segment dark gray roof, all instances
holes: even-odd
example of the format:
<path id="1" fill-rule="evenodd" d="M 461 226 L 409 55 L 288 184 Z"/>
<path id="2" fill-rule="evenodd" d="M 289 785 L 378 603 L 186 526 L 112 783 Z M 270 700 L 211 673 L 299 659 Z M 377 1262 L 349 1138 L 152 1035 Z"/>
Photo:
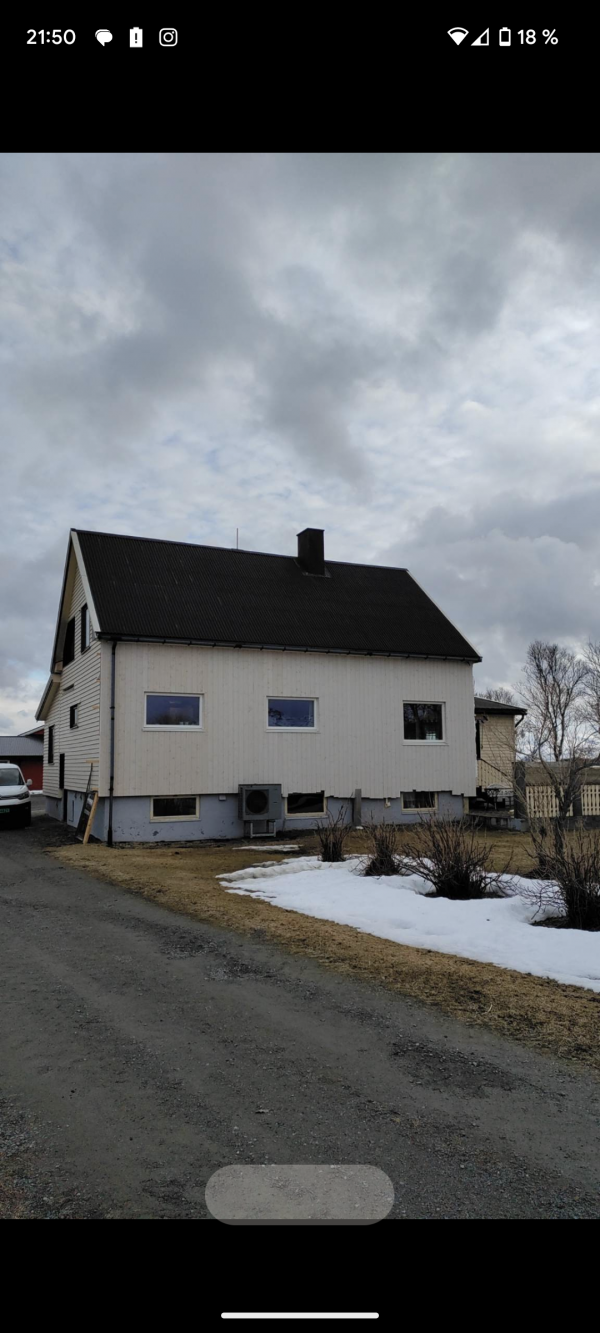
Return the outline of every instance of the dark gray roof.
<path id="1" fill-rule="evenodd" d="M 500 713 L 519 715 L 526 714 L 527 710 L 521 706 L 509 704 L 476 696 L 475 697 L 475 712 Z"/>
<path id="2" fill-rule="evenodd" d="M 526 785 L 551 785 L 552 778 L 546 769 L 550 769 L 555 779 L 561 777 L 561 771 L 564 771 L 565 777 L 568 776 L 569 763 L 565 763 L 552 761 L 547 763 L 547 768 L 542 763 L 538 761 L 524 764 Z M 582 785 L 600 785 L 600 766 L 592 765 L 583 768 Z"/>
<path id="3" fill-rule="evenodd" d="M 0 736 L 0 763 L 4 758 L 35 757 L 43 757 L 44 747 L 43 740 L 32 737 L 18 736 Z"/>
<path id="4" fill-rule="evenodd" d="M 102 637 L 121 637 L 246 646 L 460 659 L 479 662 L 479 655 L 405 569 L 326 561 L 326 576 L 307 575 L 295 557 L 283 556 L 78 530 L 78 536 Z"/>

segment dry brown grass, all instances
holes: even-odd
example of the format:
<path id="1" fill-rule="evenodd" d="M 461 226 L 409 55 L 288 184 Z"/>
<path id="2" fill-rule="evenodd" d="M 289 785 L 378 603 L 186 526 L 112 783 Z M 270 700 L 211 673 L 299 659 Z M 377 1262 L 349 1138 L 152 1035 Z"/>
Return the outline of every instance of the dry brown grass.
<path id="1" fill-rule="evenodd" d="M 434 1005 L 452 1017 L 492 1029 L 503 1036 L 519 1039 L 547 1054 L 567 1058 L 600 1072 L 600 1045 L 597 1034 L 600 1017 L 600 995 L 584 989 L 437 952 L 410 947 L 359 932 L 355 928 L 320 920 L 273 906 L 253 897 L 227 893 L 215 875 L 262 861 L 284 859 L 284 854 L 237 850 L 237 845 L 206 845 L 183 848 L 159 846 L 110 849 L 96 843 L 85 847 L 78 845 L 51 851 L 62 862 L 202 921 L 263 937 L 292 953 L 310 957 L 340 973 L 382 985 L 398 993 Z M 512 870 L 521 873 L 532 866 L 526 852 L 532 848 L 528 835 L 502 832 L 484 835 L 497 854 L 498 865 L 505 864 L 509 852 L 513 853 Z M 366 851 L 366 840 L 362 834 L 352 834 L 348 851 Z M 316 840 L 311 834 L 300 841 L 303 854 L 317 853 Z"/>

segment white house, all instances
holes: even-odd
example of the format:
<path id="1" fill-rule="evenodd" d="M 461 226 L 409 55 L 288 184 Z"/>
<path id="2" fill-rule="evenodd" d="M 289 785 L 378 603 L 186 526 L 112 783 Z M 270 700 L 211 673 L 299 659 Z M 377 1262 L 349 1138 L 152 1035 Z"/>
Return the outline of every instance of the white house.
<path id="1" fill-rule="evenodd" d="M 345 806 L 348 819 L 412 820 L 421 809 L 460 815 L 477 785 L 472 668 L 479 655 L 405 569 L 324 560 L 323 531 L 308 528 L 298 536 L 298 556 L 291 557 L 76 530 L 70 534 L 50 675 L 37 715 L 45 721 L 44 788 L 49 814 L 77 824 L 89 777 L 99 796 L 93 834 L 108 841 L 232 838 L 262 831 L 303 829 Z"/>

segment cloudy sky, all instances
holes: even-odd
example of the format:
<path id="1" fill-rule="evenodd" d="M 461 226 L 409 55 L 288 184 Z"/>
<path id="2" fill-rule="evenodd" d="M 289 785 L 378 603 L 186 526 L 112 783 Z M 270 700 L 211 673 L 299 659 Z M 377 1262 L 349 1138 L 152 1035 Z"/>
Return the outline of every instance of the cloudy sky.
<path id="1" fill-rule="evenodd" d="M 47 674 L 68 532 L 70 526 L 234 546 L 274 552 L 294 553 L 296 533 L 306 525 L 324 527 L 329 558 L 406 566 L 482 653 L 476 685 L 512 684 L 533 636 L 575 644 L 600 636 L 600 155 L 373 154 L 6 156 L 0 164 L 0 241 L 2 266 L 1 421 L 0 732 L 30 727 Z"/>

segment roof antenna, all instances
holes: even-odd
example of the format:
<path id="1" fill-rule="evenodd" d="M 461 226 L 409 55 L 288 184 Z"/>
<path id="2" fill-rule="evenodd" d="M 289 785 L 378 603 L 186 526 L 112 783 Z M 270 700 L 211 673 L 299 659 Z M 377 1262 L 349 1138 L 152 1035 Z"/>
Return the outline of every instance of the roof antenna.
<path id="1" fill-rule="evenodd" d="M 239 528 L 236 528 L 236 549 L 239 549 Z"/>

